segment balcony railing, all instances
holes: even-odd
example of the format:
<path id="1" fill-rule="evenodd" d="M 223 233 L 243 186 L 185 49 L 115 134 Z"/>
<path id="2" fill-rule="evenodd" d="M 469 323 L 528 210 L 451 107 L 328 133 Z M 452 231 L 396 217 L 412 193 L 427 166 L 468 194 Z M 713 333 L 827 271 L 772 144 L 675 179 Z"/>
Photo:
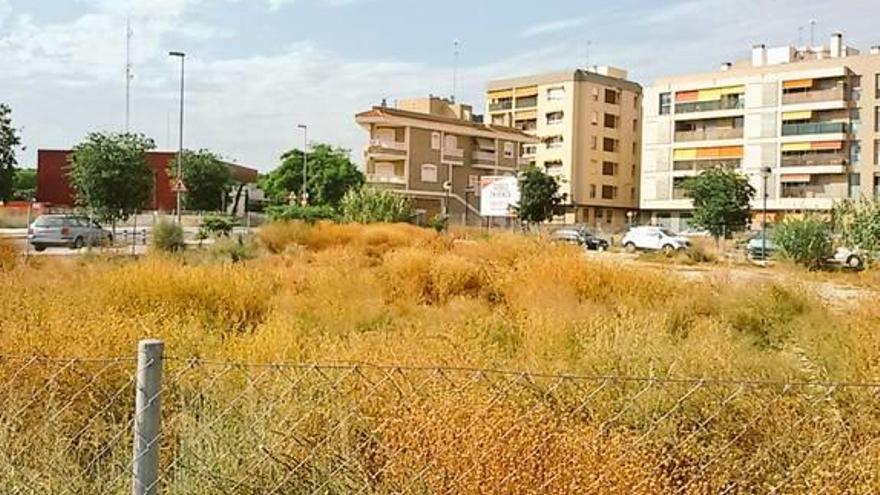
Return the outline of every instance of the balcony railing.
<path id="1" fill-rule="evenodd" d="M 741 139 L 743 136 L 743 128 L 716 128 L 714 129 L 707 129 L 688 131 L 677 131 L 675 134 L 675 139 L 677 142 L 692 141 L 718 140 L 735 139 Z"/>
<path id="2" fill-rule="evenodd" d="M 848 155 L 841 153 L 826 153 L 822 154 L 798 155 L 782 155 L 781 166 L 786 167 L 817 166 L 835 166 L 848 164 Z"/>
<path id="3" fill-rule="evenodd" d="M 495 152 L 479 151 L 474 151 L 472 157 L 475 162 L 491 162 L 491 164 L 495 164 L 497 155 Z"/>
<path id="4" fill-rule="evenodd" d="M 672 194 L 672 199 L 675 200 L 679 200 L 690 199 L 687 192 L 683 189 L 678 188 L 674 188 Z"/>
<path id="5" fill-rule="evenodd" d="M 741 164 L 741 160 L 735 159 L 717 159 L 715 160 L 697 160 L 675 161 L 673 165 L 673 170 L 678 171 L 701 171 L 718 168 L 735 169 L 740 168 Z"/>
<path id="6" fill-rule="evenodd" d="M 387 150 L 403 151 L 407 151 L 407 143 L 405 142 L 390 141 L 378 139 L 370 139 L 370 147 L 375 148 Z"/>
<path id="7" fill-rule="evenodd" d="M 462 158 L 464 155 L 464 153 L 462 149 L 444 149 L 444 155 L 446 156 L 458 158 Z"/>
<path id="8" fill-rule="evenodd" d="M 839 133 L 846 133 L 848 130 L 848 124 L 843 122 L 816 122 L 814 123 L 792 124 L 783 124 L 782 129 L 782 136 Z"/>
<path id="9" fill-rule="evenodd" d="M 516 98 L 516 106 L 518 109 L 536 107 L 537 105 L 537 96 L 530 97 Z"/>
<path id="10" fill-rule="evenodd" d="M 744 98 L 723 98 L 719 100 L 699 102 L 676 103 L 675 108 L 675 113 L 687 113 L 713 111 L 723 110 L 740 109 L 744 108 Z"/>
<path id="11" fill-rule="evenodd" d="M 508 110 L 512 109 L 512 102 L 513 101 L 509 100 L 502 101 L 490 103 L 489 107 L 490 111 L 501 111 Z"/>
<path id="12" fill-rule="evenodd" d="M 366 179 L 368 183 L 377 184 L 383 184 L 406 185 L 406 178 L 403 176 L 391 175 L 371 174 L 367 174 Z"/>
<path id="13" fill-rule="evenodd" d="M 781 197 L 784 198 L 835 198 L 834 194 L 830 193 L 826 190 L 825 186 L 819 185 L 782 184 Z"/>
<path id="14" fill-rule="evenodd" d="M 808 91 L 787 93 L 783 94 L 783 105 L 794 104 L 842 100 L 846 100 L 846 92 L 843 86 L 820 90 L 812 90 Z"/>

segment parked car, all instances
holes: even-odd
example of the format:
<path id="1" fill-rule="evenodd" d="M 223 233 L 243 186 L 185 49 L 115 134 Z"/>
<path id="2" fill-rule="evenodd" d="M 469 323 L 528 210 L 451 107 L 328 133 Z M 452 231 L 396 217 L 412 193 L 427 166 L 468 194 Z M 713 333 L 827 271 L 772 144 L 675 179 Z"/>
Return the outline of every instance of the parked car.
<path id="1" fill-rule="evenodd" d="M 582 246 L 586 249 L 590 250 L 603 251 L 607 250 L 609 246 L 609 242 L 601 238 L 584 228 L 559 228 L 550 233 L 550 241 L 566 243 Z"/>
<path id="2" fill-rule="evenodd" d="M 668 252 L 687 249 L 690 245 L 690 240 L 680 236 L 665 228 L 654 226 L 638 226 L 630 229 L 623 238 L 621 242 L 627 251 L 644 250 L 661 250 Z"/>
<path id="3" fill-rule="evenodd" d="M 747 254 L 750 259 L 757 260 L 766 260 L 773 256 L 778 251 L 778 247 L 773 240 L 772 232 L 768 230 L 766 234 L 766 241 L 765 241 L 761 232 L 752 233 L 746 245 Z"/>
<path id="4" fill-rule="evenodd" d="M 864 268 L 866 264 L 876 258 L 874 255 L 864 250 L 842 247 L 837 249 L 833 256 L 828 261 L 829 264 L 843 266 L 855 270 L 860 270 Z"/>
<path id="5" fill-rule="evenodd" d="M 99 223 L 86 217 L 67 215 L 41 215 L 28 228 L 28 241 L 36 251 L 42 251 L 51 246 L 62 246 L 74 249 L 79 249 L 87 245 L 93 246 L 112 241 L 112 236 L 110 232 L 102 228 Z"/>
<path id="6" fill-rule="evenodd" d="M 678 236 L 689 238 L 702 238 L 711 237 L 711 233 L 707 230 L 703 229 L 698 229 L 692 227 L 679 232 Z"/>

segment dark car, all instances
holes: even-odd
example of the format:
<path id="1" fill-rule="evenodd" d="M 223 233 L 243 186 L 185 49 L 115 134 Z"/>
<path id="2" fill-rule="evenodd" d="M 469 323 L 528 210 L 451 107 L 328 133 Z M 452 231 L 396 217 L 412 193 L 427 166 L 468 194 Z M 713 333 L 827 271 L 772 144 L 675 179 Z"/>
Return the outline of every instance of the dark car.
<path id="1" fill-rule="evenodd" d="M 603 251 L 607 250 L 609 246 L 608 241 L 599 237 L 585 229 L 573 228 L 562 228 L 554 231 L 550 234 L 551 241 L 572 244 L 582 246 L 588 250 Z"/>
<path id="2" fill-rule="evenodd" d="M 754 260 L 766 260 L 772 257 L 777 252 L 778 248 L 773 239 L 772 231 L 768 230 L 766 236 L 766 241 L 760 232 L 754 233 L 750 236 L 746 246 L 748 257 Z"/>

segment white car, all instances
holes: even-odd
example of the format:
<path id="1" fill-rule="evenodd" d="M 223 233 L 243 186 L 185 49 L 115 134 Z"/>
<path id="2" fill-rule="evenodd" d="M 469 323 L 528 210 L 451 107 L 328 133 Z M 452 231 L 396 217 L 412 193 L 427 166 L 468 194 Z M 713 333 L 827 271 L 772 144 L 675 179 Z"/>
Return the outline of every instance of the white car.
<path id="1" fill-rule="evenodd" d="M 689 240 L 674 233 L 665 228 L 652 226 L 640 226 L 631 228 L 627 233 L 622 240 L 623 246 L 630 252 L 637 250 L 662 250 L 666 252 L 670 252 L 687 249 L 690 245 Z"/>

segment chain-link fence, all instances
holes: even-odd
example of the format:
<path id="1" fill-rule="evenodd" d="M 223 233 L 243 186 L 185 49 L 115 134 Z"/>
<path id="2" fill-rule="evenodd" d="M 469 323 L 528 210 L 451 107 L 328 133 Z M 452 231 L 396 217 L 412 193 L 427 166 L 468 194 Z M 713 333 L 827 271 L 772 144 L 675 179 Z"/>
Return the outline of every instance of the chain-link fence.
<path id="1" fill-rule="evenodd" d="M 31 358 L 0 358 L 0 492 L 5 493 L 126 493 L 202 494 L 385 493 L 622 493 L 878 493 L 880 486 L 880 383 L 784 383 L 755 381 L 572 376 L 456 368 L 349 365 L 251 364 L 204 361 L 146 354 L 140 358 L 99 360 Z"/>

